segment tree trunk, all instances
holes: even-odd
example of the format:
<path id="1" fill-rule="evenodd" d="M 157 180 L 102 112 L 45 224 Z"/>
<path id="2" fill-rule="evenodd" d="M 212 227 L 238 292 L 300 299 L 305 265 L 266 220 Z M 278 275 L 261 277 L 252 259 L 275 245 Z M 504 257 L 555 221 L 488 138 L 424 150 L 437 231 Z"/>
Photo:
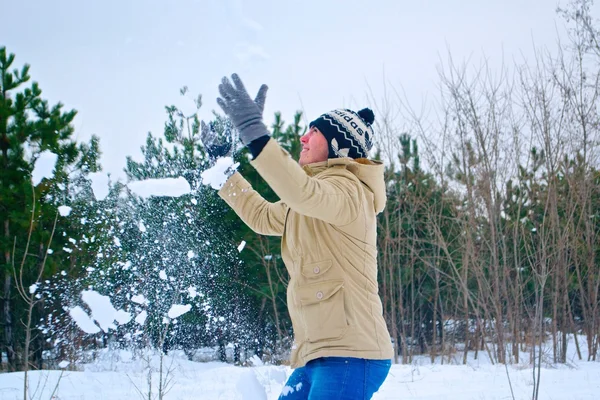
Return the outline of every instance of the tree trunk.
<path id="1" fill-rule="evenodd" d="M 439 297 L 439 291 L 440 293 L 439 284 L 439 274 L 436 268 L 434 272 L 435 276 L 434 303 L 433 307 L 432 324 L 432 341 L 430 354 L 431 356 L 431 361 L 434 365 L 437 353 L 436 349 L 437 343 L 437 320 L 438 316 L 437 312 Z M 443 353 L 442 355 L 442 361 L 443 359 Z"/>
<path id="2" fill-rule="evenodd" d="M 11 254 L 9 250 L 5 250 L 5 275 L 3 291 L 4 295 L 3 311 L 4 323 L 4 342 L 7 358 L 7 367 L 8 371 L 15 371 L 15 362 L 16 356 L 14 346 L 12 313 L 11 312 L 11 298 L 12 286 L 11 263 Z M 4 234 L 8 244 L 10 238 L 9 221 L 5 219 L 4 224 Z"/>

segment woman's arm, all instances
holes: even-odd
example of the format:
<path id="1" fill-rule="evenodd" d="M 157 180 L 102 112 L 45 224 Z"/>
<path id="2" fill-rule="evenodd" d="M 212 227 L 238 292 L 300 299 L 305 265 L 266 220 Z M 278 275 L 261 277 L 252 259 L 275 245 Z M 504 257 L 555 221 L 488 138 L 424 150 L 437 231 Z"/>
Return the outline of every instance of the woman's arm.
<path id="1" fill-rule="evenodd" d="M 227 203 L 246 224 L 251 229 L 258 234 L 273 236 L 282 236 L 283 234 L 288 206 L 281 201 L 274 203 L 268 202 L 257 192 L 251 187 L 250 183 L 243 178 L 238 172 L 232 175 L 218 192 L 219 196 Z"/>
<path id="2" fill-rule="evenodd" d="M 363 186 L 356 176 L 343 166 L 329 168 L 327 174 L 318 178 L 310 177 L 274 139 L 270 139 L 256 159 L 252 160 L 251 163 L 279 197 L 291 209 L 303 215 L 316 218 L 337 225 L 344 225 L 353 222 L 357 217 L 362 205 L 363 193 Z"/>

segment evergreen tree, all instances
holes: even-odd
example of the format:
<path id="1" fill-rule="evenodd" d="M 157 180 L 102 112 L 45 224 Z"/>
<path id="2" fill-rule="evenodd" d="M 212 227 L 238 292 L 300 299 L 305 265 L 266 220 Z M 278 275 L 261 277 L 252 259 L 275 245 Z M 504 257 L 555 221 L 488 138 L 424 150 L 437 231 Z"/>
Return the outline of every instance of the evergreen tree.
<path id="1" fill-rule="evenodd" d="M 77 145 L 72 138 L 73 132 L 72 122 L 76 114 L 74 110 L 64 112 L 62 103 L 51 106 L 41 96 L 42 92 L 36 81 L 25 87 L 30 80 L 29 65 L 10 71 L 16 56 L 7 53 L 6 48 L 0 46 L 0 198 L 2 205 L 0 209 L 3 230 L 0 240 L 0 246 L 3 255 L 2 270 L 3 274 L 2 297 L 2 348 L 6 355 L 10 371 L 18 368 L 29 361 L 19 359 L 20 339 L 24 337 L 22 324 L 23 314 L 22 296 L 18 296 L 12 279 L 15 269 L 19 269 L 19 285 L 26 287 L 36 282 L 38 269 L 44 268 L 42 277 L 49 277 L 64 261 L 64 254 L 57 254 L 53 257 L 47 257 L 49 239 L 54 230 L 65 234 L 55 236 L 54 243 L 67 243 L 67 234 L 61 227 L 62 219 L 57 217 L 57 207 L 67 201 L 69 181 L 80 171 L 94 169 L 97 163 L 97 139 L 93 138 L 90 144 Z M 54 155 L 55 161 L 51 173 L 39 182 L 32 183 L 32 173 L 37 162 L 48 155 Z M 41 349 L 38 345 L 37 354 L 41 354 Z"/>
<path id="2" fill-rule="evenodd" d="M 231 343 L 236 349 L 254 347 L 256 324 L 252 302 L 247 301 L 246 289 L 240 286 L 250 278 L 238 258 L 235 242 L 229 235 L 235 230 L 231 220 L 218 218 L 229 208 L 218 198 L 215 190 L 200 184 L 200 174 L 209 164 L 199 139 L 197 114 L 185 115 L 176 107 L 168 106 L 163 140 L 149 134 L 142 149 L 143 161 L 126 160 L 127 185 L 115 185 L 107 198 L 79 211 L 78 218 L 85 218 L 88 227 L 79 233 L 89 257 L 79 267 L 80 275 L 71 277 L 76 279 L 61 283 L 62 291 L 59 301 L 67 310 L 77 306 L 87 307 L 80 297 L 83 290 L 92 290 L 109 297 L 114 307 L 129 313 L 132 317 L 122 328 L 88 335 L 77 332 L 83 344 L 89 339 L 102 337 L 104 343 L 115 342 L 121 345 L 132 342 L 136 347 L 154 348 L 166 353 L 171 348 L 183 348 L 191 358 L 195 348 L 219 345 L 224 353 L 226 344 Z M 130 188 L 144 180 L 185 177 L 192 192 L 179 197 L 160 196 L 140 197 Z M 50 327 L 58 340 L 64 340 L 77 327 L 64 313 L 53 318 L 61 323 Z M 180 316 L 174 317 L 172 306 L 189 307 L 189 311 Z M 218 130 L 225 127 L 226 122 L 216 114 L 214 124 Z M 195 106 L 201 106 L 199 97 Z M 241 358 L 238 350 L 236 362 Z"/>

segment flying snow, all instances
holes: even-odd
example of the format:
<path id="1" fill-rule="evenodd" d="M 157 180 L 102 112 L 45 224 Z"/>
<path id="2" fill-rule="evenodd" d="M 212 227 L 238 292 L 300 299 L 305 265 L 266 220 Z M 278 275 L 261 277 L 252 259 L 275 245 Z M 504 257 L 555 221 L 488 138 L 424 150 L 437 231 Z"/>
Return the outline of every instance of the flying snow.
<path id="1" fill-rule="evenodd" d="M 72 210 L 72 208 L 68 206 L 59 206 L 58 209 L 60 215 L 64 217 L 67 216 L 69 216 Z"/>
<path id="2" fill-rule="evenodd" d="M 57 155 L 53 153 L 48 151 L 43 151 L 39 156 L 35 163 L 34 169 L 32 172 L 32 181 L 34 186 L 37 186 L 44 178 L 48 178 L 52 177 L 57 158 Z"/>
<path id="3" fill-rule="evenodd" d="M 123 310 L 116 310 L 111 303 L 108 296 L 104 296 L 92 290 L 82 291 L 81 296 L 83 300 L 89 307 L 92 313 L 90 317 L 81 307 L 77 306 L 69 310 L 71 316 L 79 327 L 87 333 L 95 333 L 99 332 L 99 328 L 93 322 L 97 322 L 101 329 L 106 333 L 110 329 L 116 329 L 114 321 L 120 324 L 125 324 L 131 320 L 131 315 Z"/>
<path id="4" fill-rule="evenodd" d="M 75 322 L 80 329 L 89 334 L 93 334 L 98 333 L 100 329 L 93 321 L 89 316 L 80 306 L 77 306 L 68 310 L 71 317 Z"/>
<path id="5" fill-rule="evenodd" d="M 145 309 L 141 312 L 135 318 L 135 322 L 136 322 L 141 325 L 143 325 L 147 317 L 147 313 Z"/>
<path id="6" fill-rule="evenodd" d="M 246 243 L 243 239 L 242 241 L 238 247 L 237 250 L 238 248 L 238 252 L 241 252 L 244 248 L 246 244 Z"/>
<path id="7" fill-rule="evenodd" d="M 107 173 L 98 172 L 93 173 L 89 173 L 88 177 L 91 181 L 92 190 L 96 199 L 96 200 L 100 201 L 105 199 L 109 192 L 109 179 Z"/>
<path id="8" fill-rule="evenodd" d="M 226 170 L 230 169 L 235 169 L 239 166 L 239 162 L 234 164 L 234 160 L 230 157 L 222 157 L 216 160 L 216 164 L 212 167 L 202 172 L 201 175 L 202 183 L 210 186 L 214 189 L 220 189 L 227 180 Z"/>
<path id="9" fill-rule="evenodd" d="M 176 318 L 186 313 L 191 310 L 191 305 L 189 304 L 184 305 L 176 304 L 172 306 L 171 307 L 168 312 L 168 317 L 172 319 Z"/>
<path id="10" fill-rule="evenodd" d="M 191 193 L 191 189 L 189 183 L 182 176 L 177 178 L 151 179 L 140 181 L 135 181 L 128 184 L 129 189 L 137 195 L 143 198 L 148 198 L 152 196 L 179 197 Z"/>
<path id="11" fill-rule="evenodd" d="M 143 304 L 147 303 L 147 300 L 143 295 L 139 294 L 140 295 L 135 295 L 131 297 L 131 301 L 138 304 Z"/>

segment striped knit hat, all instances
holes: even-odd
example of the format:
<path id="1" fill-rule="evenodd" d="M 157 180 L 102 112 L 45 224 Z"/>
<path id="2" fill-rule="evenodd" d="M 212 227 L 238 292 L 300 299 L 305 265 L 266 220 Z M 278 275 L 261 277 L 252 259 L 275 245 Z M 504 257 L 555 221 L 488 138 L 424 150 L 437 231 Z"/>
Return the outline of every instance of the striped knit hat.
<path id="1" fill-rule="evenodd" d="M 372 147 L 373 130 L 371 125 L 374 121 L 374 112 L 367 107 L 357 112 L 352 111 L 348 109 L 337 109 L 323 114 L 315 120 L 310 123 L 309 128 L 316 127 L 327 139 L 329 146 L 329 158 L 346 157 L 355 158 L 367 158 L 369 152 Z"/>

